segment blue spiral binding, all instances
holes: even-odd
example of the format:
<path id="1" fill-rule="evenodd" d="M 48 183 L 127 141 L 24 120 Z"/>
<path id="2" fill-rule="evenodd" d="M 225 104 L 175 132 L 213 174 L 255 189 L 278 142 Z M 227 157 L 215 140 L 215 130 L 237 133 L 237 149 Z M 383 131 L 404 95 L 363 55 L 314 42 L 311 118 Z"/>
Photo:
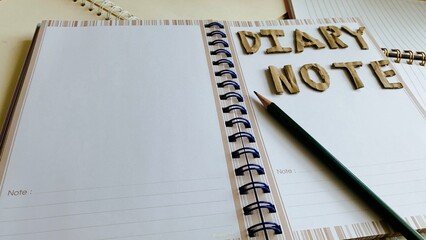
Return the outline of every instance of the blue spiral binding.
<path id="1" fill-rule="evenodd" d="M 232 152 L 231 154 L 233 158 L 240 158 L 241 155 L 251 154 L 254 158 L 260 158 L 260 154 L 259 153 L 255 148 L 249 147 L 242 147 Z"/>
<path id="2" fill-rule="evenodd" d="M 244 138 L 244 137 L 248 139 L 249 142 L 255 142 L 255 139 L 253 135 L 247 132 L 238 132 L 229 136 L 228 137 L 229 142 L 236 142 L 238 138 Z"/>
<path id="3" fill-rule="evenodd" d="M 272 222 L 262 222 L 252 226 L 247 229 L 249 233 L 249 237 L 254 237 L 256 236 L 256 232 L 268 230 L 273 230 L 275 234 L 282 234 L 282 230 L 280 226 L 276 223 Z"/>
<path id="4" fill-rule="evenodd" d="M 226 38 L 227 37 L 226 34 L 219 30 L 215 30 L 213 31 L 212 31 L 208 33 L 207 32 L 207 36 L 211 37 L 216 35 L 220 35 L 222 38 Z"/>
<path id="5" fill-rule="evenodd" d="M 254 181 L 243 185 L 240 187 L 239 188 L 239 193 L 243 195 L 246 194 L 248 194 L 249 190 L 257 189 L 261 189 L 264 193 L 270 193 L 270 189 L 268 185 L 267 184 L 263 182 Z"/>
<path id="6" fill-rule="evenodd" d="M 218 22 L 210 22 L 212 23 L 205 24 L 204 27 L 206 28 L 210 28 L 214 26 L 219 27 L 217 28 L 223 29 L 224 27 L 224 25 Z"/>
<path id="7" fill-rule="evenodd" d="M 243 124 L 245 128 L 251 128 L 251 124 L 250 123 L 247 119 L 239 117 L 235 117 L 237 118 L 233 118 L 227 121 L 225 121 L 225 126 L 228 127 L 234 127 L 232 126 L 239 123 Z"/>
<path id="8" fill-rule="evenodd" d="M 237 104 L 233 104 L 226 107 L 223 107 L 222 110 L 223 113 L 230 113 L 232 111 L 239 110 L 242 115 L 246 115 L 247 113 L 247 109 L 242 106 Z"/>
<path id="9" fill-rule="evenodd" d="M 229 74 L 233 79 L 237 78 L 237 74 L 233 71 L 228 69 L 223 69 L 225 70 L 222 70 L 215 72 L 215 76 L 222 76 L 226 74 Z"/>
<path id="10" fill-rule="evenodd" d="M 214 65 L 227 64 L 229 68 L 230 66 L 230 68 L 233 67 L 234 67 L 233 61 L 232 63 L 230 60 L 226 59 L 219 59 L 221 60 L 213 61 L 212 64 Z"/>
<path id="11" fill-rule="evenodd" d="M 240 90 L 240 85 L 236 82 L 232 80 L 225 80 L 225 81 L 218 83 L 217 82 L 217 86 L 220 88 L 223 88 L 227 86 L 233 86 L 234 88 L 234 90 Z"/>
<path id="12" fill-rule="evenodd" d="M 207 43 L 210 45 L 213 45 L 222 44 L 223 47 L 229 47 L 229 44 L 225 41 L 221 39 L 217 39 L 215 40 Z"/>
<path id="13" fill-rule="evenodd" d="M 226 58 L 231 58 L 233 54 L 224 48 L 229 48 L 228 42 L 226 41 L 227 35 L 220 30 L 215 29 L 224 29 L 224 25 L 218 22 L 212 22 L 204 25 L 205 28 L 213 29 L 205 34 L 212 39 L 206 43 L 213 49 L 210 54 L 220 60 L 212 60 L 211 64 L 219 69 L 215 70 L 214 75 L 218 77 L 222 77 L 227 76 L 231 78 L 226 80 L 218 79 L 217 87 L 222 89 L 218 99 L 225 101 L 236 99 L 239 102 L 244 102 L 243 96 L 238 92 L 241 88 L 238 82 L 238 77 L 236 73 L 232 68 L 235 67 L 233 62 Z M 240 104 L 231 104 L 226 106 L 227 101 L 224 108 L 222 107 L 223 114 L 232 114 L 233 117 L 229 120 L 225 121 L 225 126 L 231 128 L 236 132 L 228 136 L 228 142 L 240 142 L 239 148 L 231 152 L 231 157 L 237 161 L 243 161 L 239 159 L 243 156 L 245 164 L 234 169 L 236 176 L 243 176 L 246 172 L 253 176 L 253 174 L 264 175 L 265 171 L 261 165 L 254 163 L 250 163 L 251 158 L 260 158 L 260 154 L 257 149 L 245 145 L 245 144 L 257 142 L 252 134 L 241 129 L 243 127 L 246 129 L 252 128 L 249 120 L 238 116 L 247 115 L 247 109 Z M 262 208 L 271 213 L 277 212 L 273 202 L 259 200 L 257 197 L 257 189 L 265 193 L 269 193 L 270 189 L 268 185 L 261 181 L 257 181 L 252 177 L 249 181 L 245 180 L 238 189 L 240 195 L 251 194 L 255 194 L 257 200 L 243 207 L 243 211 L 244 215 L 250 215 L 256 212 L 262 215 Z M 281 226 L 276 223 L 265 221 L 261 216 L 262 221 L 247 228 L 249 237 L 255 237 L 257 232 L 262 231 L 267 235 L 267 231 L 272 231 L 276 234 L 282 234 Z"/>
<path id="14" fill-rule="evenodd" d="M 245 215 L 251 215 L 253 211 L 264 208 L 268 210 L 270 214 L 271 213 L 275 213 L 276 211 L 276 210 L 275 206 L 271 203 L 267 201 L 257 201 L 243 207 L 244 216 Z"/>
<path id="15" fill-rule="evenodd" d="M 210 52 L 211 55 L 217 55 L 223 53 L 221 54 L 225 54 L 225 56 L 230 57 L 233 55 L 227 50 L 225 49 L 217 49 L 215 50 Z"/>
<path id="16" fill-rule="evenodd" d="M 236 92 L 227 92 L 227 93 L 219 95 L 219 98 L 222 100 L 226 100 L 230 98 L 235 98 L 239 101 L 237 102 L 243 102 L 244 100 L 241 94 L 240 94 Z"/>
<path id="17" fill-rule="evenodd" d="M 262 175 L 265 174 L 263 167 L 257 164 L 247 164 L 235 169 L 235 174 L 238 176 L 243 176 L 245 171 L 249 171 L 254 170 L 256 171 L 258 175 Z"/>

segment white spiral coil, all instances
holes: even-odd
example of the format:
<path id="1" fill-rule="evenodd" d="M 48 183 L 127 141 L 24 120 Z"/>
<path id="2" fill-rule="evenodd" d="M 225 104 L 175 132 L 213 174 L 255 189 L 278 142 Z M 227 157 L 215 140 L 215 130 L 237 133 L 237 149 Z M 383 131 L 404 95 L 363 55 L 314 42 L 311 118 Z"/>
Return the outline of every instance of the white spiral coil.
<path id="1" fill-rule="evenodd" d="M 111 15 L 116 17 L 114 18 L 118 19 L 127 20 L 132 20 L 139 19 L 127 11 L 115 4 L 111 1 L 107 0 L 80 0 L 81 4 L 79 4 L 83 7 L 87 5 L 86 4 L 88 1 L 90 4 L 88 9 L 91 11 L 96 10 L 96 15 L 101 16 L 105 11 L 106 15 L 105 20 L 111 20 Z M 76 2 L 79 0 L 74 0 L 72 1 Z"/>

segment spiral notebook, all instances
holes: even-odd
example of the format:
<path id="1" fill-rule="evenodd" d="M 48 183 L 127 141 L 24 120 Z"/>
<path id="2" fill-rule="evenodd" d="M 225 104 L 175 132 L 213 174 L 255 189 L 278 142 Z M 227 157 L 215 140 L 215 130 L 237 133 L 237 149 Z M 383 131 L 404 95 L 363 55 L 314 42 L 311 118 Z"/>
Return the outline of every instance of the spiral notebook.
<path id="1" fill-rule="evenodd" d="M 339 38 L 349 46 L 344 49 L 314 48 L 308 44 L 314 38 L 324 43 L 318 27 L 331 25 L 355 31 L 361 27 L 356 18 L 335 20 L 243 21 L 144 20 L 120 21 L 44 21 L 36 34 L 1 135 L 0 182 L 0 238 L 6 240 L 35 239 L 233 239 L 338 239 L 388 236 L 394 234 L 390 228 L 358 200 L 294 140 L 272 121 L 253 97 L 252 91 L 256 89 L 284 109 L 309 132 L 348 166 L 416 229 L 426 230 L 425 205 L 426 135 L 425 112 L 409 88 L 385 89 L 368 64 L 385 58 L 370 35 L 356 36 L 346 32 Z M 269 70 L 291 64 L 294 69 L 299 92 L 278 94 Z M 357 74 L 364 87 L 354 83 L 345 69 L 333 68 L 331 63 L 361 61 L 363 66 L 356 64 Z M 302 32 L 306 43 L 302 52 L 295 53 L 295 34 Z M 297 72 L 305 67 L 312 78 L 303 84 Z M 389 85 L 399 86 L 404 80 L 399 75 L 389 78 Z M 362 51 L 360 37 L 369 48 Z M 283 48 L 273 45 L 277 37 Z M 316 77 L 315 71 L 326 71 Z M 329 75 L 329 83 L 321 78 Z M 392 70 L 384 65 L 383 70 L 388 72 Z M 287 52 L 265 53 L 278 50 Z M 287 90 L 296 88 L 294 83 Z"/>

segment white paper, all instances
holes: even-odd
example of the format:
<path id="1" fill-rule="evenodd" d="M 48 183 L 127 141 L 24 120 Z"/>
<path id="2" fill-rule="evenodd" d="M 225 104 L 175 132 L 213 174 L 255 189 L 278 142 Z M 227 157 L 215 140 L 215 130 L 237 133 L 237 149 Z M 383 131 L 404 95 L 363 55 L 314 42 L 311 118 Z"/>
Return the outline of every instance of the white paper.
<path id="1" fill-rule="evenodd" d="M 79 28 L 53 27 L 46 31 L 16 135 L 4 180 L 1 186 L 0 209 L 0 239 L 223 239 L 240 235 L 224 150 L 201 33 L 199 26 L 154 26 L 132 27 L 120 26 L 116 27 L 83 27 Z"/>

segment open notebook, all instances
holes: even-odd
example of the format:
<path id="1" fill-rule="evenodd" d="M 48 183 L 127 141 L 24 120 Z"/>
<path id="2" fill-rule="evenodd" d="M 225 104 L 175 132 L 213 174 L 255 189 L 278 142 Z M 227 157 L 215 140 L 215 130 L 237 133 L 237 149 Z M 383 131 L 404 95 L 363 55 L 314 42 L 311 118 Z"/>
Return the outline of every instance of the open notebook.
<path id="1" fill-rule="evenodd" d="M 367 27 L 369 31 L 373 34 L 380 46 L 393 57 L 397 63 L 402 62 L 394 66 L 398 69 L 404 80 L 406 85 L 411 88 L 421 102 L 424 109 L 426 109 L 426 30 L 423 19 L 426 19 L 426 1 L 418 0 L 359 0 L 355 1 L 351 0 L 327 0 L 323 1 L 301 0 L 287 0 L 288 4 L 288 10 L 291 11 L 293 17 L 300 18 L 351 17 L 360 17 Z M 405 59 L 399 59 L 394 57 L 401 56 L 404 54 Z M 413 59 L 416 54 L 416 61 L 410 61 L 410 55 Z M 413 56 L 408 52 L 412 50 Z"/>
<path id="2" fill-rule="evenodd" d="M 354 18 L 336 20 L 301 21 L 221 22 L 179 20 L 91 21 L 44 21 L 38 30 L 17 90 L 7 123 L 1 136 L 0 181 L 0 238 L 9 240 L 34 239 L 277 239 L 334 239 L 381 236 L 394 232 L 346 189 L 290 136 L 271 119 L 257 102 L 252 102 L 252 90 L 257 90 L 280 106 L 366 183 L 416 229 L 425 229 L 426 169 L 426 114 L 409 88 L 383 89 L 385 82 L 398 87 L 401 80 L 398 76 L 378 80 L 369 64 L 385 58 L 369 34 L 354 34 L 361 26 Z M 280 69 L 285 65 L 292 65 L 296 81 L 280 95 L 275 92 L 283 81 L 274 81 L 269 69 Z M 331 25 L 344 30 L 340 38 L 348 48 L 329 49 L 318 27 Z M 332 63 L 362 61 L 362 66 L 356 67 L 358 82 L 343 68 L 331 68 Z M 321 43 L 325 43 L 322 49 L 314 49 Z M 295 44 L 296 35 L 303 37 Z M 281 49 L 273 39 L 279 39 Z M 385 65 L 382 71 L 391 71 Z"/>

